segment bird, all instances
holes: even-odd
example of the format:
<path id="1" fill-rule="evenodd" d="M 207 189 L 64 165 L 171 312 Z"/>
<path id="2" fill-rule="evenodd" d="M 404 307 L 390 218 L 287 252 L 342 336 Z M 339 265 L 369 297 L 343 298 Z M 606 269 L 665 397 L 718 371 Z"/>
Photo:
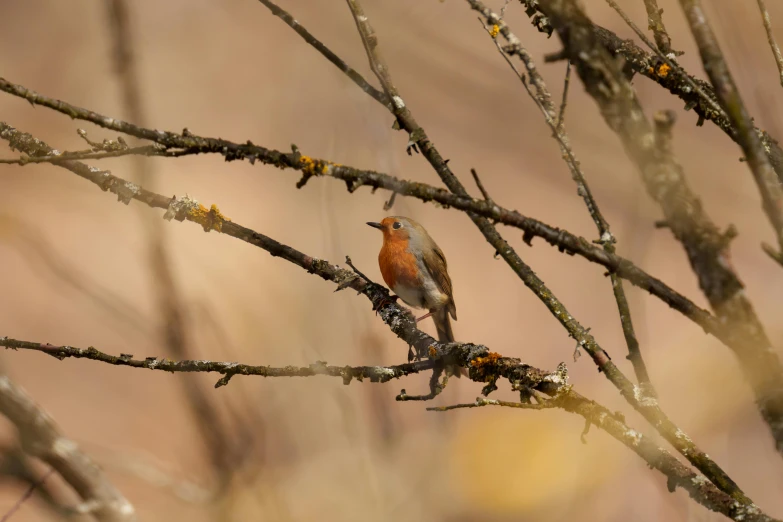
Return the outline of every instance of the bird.
<path id="1" fill-rule="evenodd" d="M 383 279 L 391 290 L 408 305 L 414 308 L 427 309 L 428 313 L 416 319 L 417 323 L 428 317 L 432 317 L 437 331 L 438 341 L 446 343 L 455 341 L 450 319 L 457 319 L 452 283 L 447 270 L 447 262 L 444 254 L 422 225 L 410 218 L 399 216 L 389 216 L 379 222 L 368 222 L 366 224 L 383 232 L 383 242 L 378 258 L 379 266 Z M 462 368 L 456 366 L 446 368 L 447 374 L 459 377 L 468 373 Z"/>

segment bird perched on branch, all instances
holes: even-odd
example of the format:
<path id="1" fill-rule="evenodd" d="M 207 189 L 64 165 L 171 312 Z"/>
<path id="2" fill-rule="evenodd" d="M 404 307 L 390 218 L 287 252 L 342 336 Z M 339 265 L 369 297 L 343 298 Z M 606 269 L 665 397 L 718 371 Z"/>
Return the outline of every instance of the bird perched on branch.
<path id="1" fill-rule="evenodd" d="M 457 319 L 451 281 L 447 271 L 447 263 L 444 254 L 427 232 L 420 224 L 409 218 L 398 216 L 391 216 L 383 219 L 380 223 L 368 221 L 368 225 L 383 232 L 383 244 L 378 257 L 380 270 L 384 280 L 390 289 L 410 307 L 427 309 L 428 313 L 416 319 L 417 322 L 432 316 L 440 343 L 455 342 L 450 318 Z M 459 376 L 466 373 L 462 367 L 446 368 L 447 374 Z"/>

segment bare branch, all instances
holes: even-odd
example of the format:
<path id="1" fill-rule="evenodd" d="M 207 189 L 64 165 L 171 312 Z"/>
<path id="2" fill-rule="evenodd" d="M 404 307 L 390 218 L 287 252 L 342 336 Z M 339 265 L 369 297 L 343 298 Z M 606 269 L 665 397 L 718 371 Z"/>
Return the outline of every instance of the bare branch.
<path id="1" fill-rule="evenodd" d="M 32 496 L 36 489 L 42 486 L 50 475 L 55 472 L 54 468 L 50 468 L 40 479 L 35 482 L 31 483 L 26 491 L 12 507 L 0 518 L 0 522 L 7 522 L 14 513 L 19 510 L 24 503 Z"/>
<path id="2" fill-rule="evenodd" d="M 197 222 L 207 231 L 214 230 L 242 239 L 271 253 L 338 284 L 338 289 L 351 287 L 371 298 L 375 309 L 381 304 L 380 312 L 383 319 L 391 328 L 393 332 L 410 346 L 414 346 L 420 355 L 438 359 L 448 358 L 467 368 L 471 360 L 489 351 L 484 347 L 467 344 L 453 343 L 439 349 L 435 340 L 417 329 L 414 318 L 388 299 L 389 294 L 387 289 L 368 282 L 352 273 L 308 256 L 259 233 L 245 228 L 227 219 L 213 206 L 210 211 L 190 198 L 170 199 L 135 186 L 128 201 L 132 198 L 158 208 L 167 208 L 166 217 Z M 576 321 L 529 268 L 519 259 L 518 273 L 568 330 L 581 346 L 594 358 L 599 367 L 633 407 L 643 414 L 660 433 L 714 482 L 719 478 L 721 483 L 731 479 L 721 477 L 722 470 L 710 459 L 675 425 L 665 416 L 654 399 L 646 397 L 619 370 L 589 332 Z M 31 155 L 38 153 L 49 154 L 50 148 L 29 135 L 20 138 L 14 129 L 13 146 Z M 112 187 L 128 187 L 128 182 L 112 175 Z M 499 371 L 489 378 L 490 383 L 500 375 L 514 381 L 515 368 L 511 375 Z M 8 137 L 9 129 L 0 125 L 0 136 Z M 470 375 L 472 379 L 485 382 L 487 377 Z M 505 248 L 503 254 L 509 257 L 510 248 L 498 246 L 498 250 Z M 80 166 L 88 171 L 87 165 L 79 164 L 72 168 Z M 492 233 L 484 233 L 493 238 Z"/>
<path id="3" fill-rule="evenodd" d="M 229 161 L 247 158 L 251 163 L 257 160 L 283 169 L 290 168 L 304 172 L 300 187 L 310 177 L 323 176 L 344 180 L 351 192 L 363 186 L 388 189 L 401 195 L 415 197 L 423 201 L 433 201 L 524 230 L 524 241 L 529 244 L 533 237 L 540 237 L 561 251 L 582 256 L 605 267 L 635 285 L 655 295 L 725 343 L 729 342 L 730 337 L 720 322 L 684 296 L 620 256 L 608 254 L 585 239 L 563 230 L 484 201 L 472 199 L 466 194 L 454 194 L 425 184 L 405 181 L 380 173 L 355 169 L 302 155 L 296 150 L 292 153 L 285 153 L 249 143 L 242 145 L 221 139 L 199 137 L 187 131 L 182 134 L 147 129 L 43 96 L 33 91 L 0 78 L 0 90 L 21 96 L 36 104 L 48 107 L 78 119 L 89 121 L 103 127 L 144 139 L 149 139 L 167 147 L 181 149 L 188 153 L 220 153 Z M 117 195 L 120 200 L 126 202 L 136 199 L 158 208 L 165 208 L 162 201 L 150 199 L 150 195 L 132 184 L 128 185 L 106 172 L 75 162 L 52 161 L 54 165 L 64 166 L 76 174 Z M 51 156 L 52 149 L 46 146 L 39 150 L 40 142 L 0 122 L 0 135 L 11 142 L 12 147 L 27 150 L 28 156 Z"/>
<path id="4" fill-rule="evenodd" d="M 635 400 L 632 390 L 633 386 L 614 364 L 605 350 L 599 346 L 593 337 L 567 310 L 544 283 L 503 238 L 488 219 L 473 213 L 468 213 L 471 219 L 495 250 L 507 263 L 529 289 L 530 288 L 577 342 L 589 353 L 601 371 L 621 390 L 625 388 L 624 396 L 633 404 Z M 407 132 L 445 184 L 454 193 L 461 196 L 468 196 L 467 191 L 448 166 L 446 162 L 414 118 L 410 110 L 404 103 L 394 87 L 387 67 L 378 54 L 377 39 L 368 19 L 356 0 L 347 0 L 362 38 L 371 66 L 378 76 L 382 84 L 394 101 L 395 108 L 394 113 L 401 128 Z"/>
<path id="5" fill-rule="evenodd" d="M 512 403 L 477 398 L 477 405 L 499 405 L 528 409 L 541 409 L 558 407 L 580 415 L 608 433 L 634 451 L 652 467 L 663 473 L 671 490 L 679 486 L 686 490 L 693 499 L 710 509 L 723 514 L 737 521 L 771 522 L 775 521 L 756 508 L 741 505 L 702 476 L 695 474 L 666 451 L 658 447 L 648 438 L 626 426 L 620 418 L 602 406 L 579 395 L 566 384 L 567 374 L 563 364 L 553 375 L 522 364 L 518 360 L 505 358 L 491 352 L 478 350 L 481 346 L 474 345 L 466 352 L 465 346 L 450 349 L 451 355 L 460 354 L 468 359 L 472 377 L 485 378 L 501 375 L 511 379 L 520 379 L 516 384 L 521 387 L 530 386 L 552 397 L 537 404 Z M 295 367 L 273 368 L 266 366 L 254 366 L 237 363 L 205 361 L 172 361 L 153 358 L 138 361 L 123 355 L 115 357 L 91 348 L 86 349 L 37 343 L 0 338 L 0 346 L 15 349 L 29 349 L 49 354 L 59 358 L 72 357 L 83 358 L 112 364 L 172 372 L 215 372 L 225 374 L 257 375 L 267 377 L 305 377 L 317 375 L 341 377 L 346 385 L 354 378 L 360 381 L 367 378 L 372 382 L 384 382 L 431 368 L 436 360 L 432 360 L 385 367 L 351 367 L 331 366 L 321 363 L 299 368 Z M 420 397 L 407 396 L 403 390 L 397 400 L 427 400 Z M 429 410 L 443 411 L 455 408 L 446 406 Z M 433 346 L 438 356 L 443 356 L 442 348 Z M 475 405 L 459 405 L 458 407 L 472 407 Z"/>
<path id="6" fill-rule="evenodd" d="M 662 412 L 655 401 L 642 400 L 643 396 L 610 360 L 608 355 L 582 325 L 575 319 L 536 275 L 529 266 L 525 264 L 486 218 L 470 213 L 471 218 L 488 240 L 529 288 L 536 294 L 582 348 L 586 350 L 609 379 L 621 392 L 625 399 L 638 410 L 682 453 L 715 482 L 734 484 L 721 477 L 722 470 L 694 445 Z M 313 259 L 305 260 L 306 256 L 272 240 L 229 221 L 214 206 L 209 210 L 188 198 L 171 200 L 137 187 L 129 187 L 125 181 L 112 176 L 111 181 L 130 192 L 125 199 L 137 199 L 155 207 L 168 209 L 167 216 L 199 222 L 206 230 L 216 230 L 244 239 L 273 253 L 282 252 L 284 257 L 302 266 L 312 266 Z M 467 197 L 467 193 L 411 114 L 399 96 L 395 99 L 395 114 L 401 127 L 406 130 L 428 160 L 451 190 L 460 196 Z M 203 139 L 144 129 L 90 112 L 68 111 L 70 105 L 54 100 L 44 102 L 70 114 L 79 114 L 108 128 L 117 127 L 120 131 L 155 141 L 167 146 L 182 146 L 183 141 L 190 141 L 195 146 L 206 144 Z M 10 88 L 28 99 L 44 100 L 40 96 L 16 85 Z M 356 23 L 368 25 L 367 17 L 355 13 Z M 41 146 L 33 139 L 32 150 Z M 418 346 L 410 339 L 406 339 L 409 345 Z M 283 157 L 278 157 L 277 164 L 282 163 Z M 365 30 L 364 34 L 373 34 L 371 30 Z M 47 146 L 42 153 L 49 154 Z M 375 49 L 372 45 L 367 44 L 368 49 Z M 321 277 L 329 277 L 322 271 Z M 0 80 L 0 89 L 5 85 Z M 375 65 L 376 70 L 384 70 Z M 17 143 L 14 148 L 22 148 Z M 335 274 L 330 269 L 326 273 Z"/>
<path id="7" fill-rule="evenodd" d="M 265 366 L 256 366 L 232 362 L 223 362 L 204 360 L 189 360 L 175 361 L 164 358 L 150 357 L 143 359 L 135 359 L 130 354 L 111 355 L 100 351 L 92 347 L 82 348 L 67 346 L 57 346 L 46 343 L 39 343 L 6 338 L 0 338 L 0 346 L 12 349 L 22 349 L 42 352 L 61 360 L 67 358 L 87 359 L 114 365 L 148 369 L 172 373 L 186 373 L 199 372 L 218 373 L 224 376 L 215 384 L 216 389 L 226 385 L 231 377 L 238 375 L 253 375 L 265 377 L 308 377 L 320 375 L 342 378 L 345 384 L 349 384 L 353 379 L 360 381 L 366 380 L 376 383 L 382 383 L 433 368 L 434 361 L 426 360 L 391 366 L 331 366 L 322 361 L 303 367 L 288 366 L 280 368 Z"/>
<path id="8" fill-rule="evenodd" d="M 635 94 L 619 65 L 603 48 L 596 38 L 589 20 L 574 0 L 547 0 L 542 7 L 562 41 L 566 56 L 572 60 L 587 91 L 596 101 L 607 124 L 622 140 L 628 154 L 645 176 L 657 170 L 659 166 L 654 155 L 654 133 L 640 106 Z M 672 445 L 717 486 L 731 495 L 740 503 L 751 505 L 751 501 L 721 468 L 705 454 L 689 444 L 683 445 L 678 436 L 661 426 L 670 423 L 657 406 L 650 409 L 645 405 L 627 398 L 659 431 Z M 615 382 L 625 397 L 625 383 L 618 378 Z M 672 423 L 670 429 L 676 429 Z"/>
<path id="9" fill-rule="evenodd" d="M 733 339 L 730 344 L 755 395 L 758 406 L 772 433 L 779 451 L 783 453 L 783 367 L 748 299 L 742 292 L 742 284 L 731 266 L 727 247 L 732 234 L 721 233 L 708 217 L 701 204 L 685 182 L 681 167 L 676 162 L 664 133 L 656 133 L 644 115 L 633 90 L 614 59 L 603 50 L 601 41 L 588 19 L 579 11 L 568 7 L 559 12 L 563 14 L 558 28 L 573 27 L 577 19 L 580 30 L 562 34 L 561 38 L 589 93 L 595 98 L 609 126 L 617 132 L 630 156 L 638 166 L 648 192 L 662 206 L 667 222 L 678 239 L 682 242 L 703 291 Z M 597 54 L 590 60 L 583 59 L 585 49 L 592 49 Z M 545 4 L 563 7 L 562 2 Z"/>
<path id="10" fill-rule="evenodd" d="M 644 4 L 648 15 L 648 23 L 649 27 L 653 32 L 656 44 L 658 49 L 662 54 L 667 55 L 672 52 L 671 44 L 671 40 L 663 24 L 662 15 L 663 10 L 658 7 L 657 0 L 644 0 Z"/>
<path id="11" fill-rule="evenodd" d="M 577 186 L 577 192 L 583 199 L 587 209 L 597 228 L 599 238 L 596 242 L 602 245 L 605 252 L 613 255 L 616 251 L 616 239 L 612 234 L 608 223 L 601 213 L 573 151 L 563 125 L 563 112 L 565 108 L 565 98 L 570 72 L 570 61 L 566 75 L 566 83 L 560 113 L 555 122 L 555 108 L 548 89 L 531 56 L 518 39 L 498 16 L 478 0 L 469 0 L 471 7 L 482 13 L 488 22 L 500 27 L 499 31 L 509 43 L 508 47 L 502 48 L 495 38 L 491 38 L 499 52 L 521 81 L 527 93 L 540 108 L 548 125 L 560 147 L 561 154 L 566 163 Z M 611 281 L 629 354 L 627 358 L 631 361 L 640 386 L 644 394 L 655 398 L 656 394 L 643 359 L 633 326 L 630 309 L 621 281 L 616 273 L 610 273 Z M 535 95 L 531 90 L 524 75 L 511 62 L 508 55 L 516 55 L 522 60 L 536 90 Z M 485 30 L 490 31 L 482 21 Z M 578 346 L 575 357 L 579 354 Z"/>
<path id="12" fill-rule="evenodd" d="M 783 87 L 783 56 L 779 47 L 775 40 L 771 24 L 770 16 L 765 4 L 765 0 L 757 0 L 760 11 L 770 47 L 773 53 L 780 77 L 781 84 Z"/>
<path id="13" fill-rule="evenodd" d="M 477 397 L 475 403 L 469 403 L 426 408 L 428 411 L 443 412 L 458 409 L 481 407 L 491 405 L 509 407 L 523 409 L 530 409 L 535 410 L 548 409 L 558 407 L 558 403 L 554 399 L 539 403 L 531 403 L 513 402 Z"/>
<path id="14" fill-rule="evenodd" d="M 366 93 L 388 108 L 391 108 L 390 100 L 386 94 L 378 90 L 370 84 L 356 71 L 315 37 L 305 28 L 290 14 L 269 0 L 258 0 L 265 6 L 276 16 L 282 20 L 298 34 L 309 44 L 317 50 L 328 60 L 344 73 L 358 86 Z"/>
<path id="15" fill-rule="evenodd" d="M 567 61 L 566 71 L 564 79 L 564 85 L 562 99 L 559 111 L 557 122 L 557 128 L 559 132 L 564 124 L 565 113 L 567 104 L 567 97 L 569 89 L 570 84 L 571 72 L 571 62 Z"/>
<path id="16" fill-rule="evenodd" d="M 621 56 L 624 61 L 624 70 L 631 75 L 638 73 L 654 81 L 685 102 L 686 110 L 693 109 L 699 117 L 697 125 L 702 125 L 705 120 L 712 121 L 734 141 L 739 143 L 737 131 L 727 116 L 717 103 L 717 96 L 709 83 L 688 74 L 681 67 L 674 69 L 668 64 L 662 61 L 656 53 L 647 52 L 632 41 L 621 38 L 611 31 L 590 22 L 591 29 L 602 46 L 614 56 Z M 776 140 L 765 131 L 754 127 L 762 142 L 769 159 L 779 177 L 783 181 L 783 151 Z M 540 32 L 550 35 L 553 29 L 549 19 L 541 9 L 541 3 L 537 0 L 521 0 L 534 24 Z M 693 83 L 699 88 L 694 90 Z M 700 90 L 705 96 L 700 95 Z"/>
<path id="17" fill-rule="evenodd" d="M 25 156 L 15 159 L 0 159 L 0 164 L 13 164 L 23 166 L 30 164 L 51 163 L 64 160 L 76 160 L 112 158 L 133 155 L 176 157 L 180 155 L 175 152 L 170 152 L 158 145 L 148 145 L 121 150 L 107 151 L 85 151 L 63 152 L 56 154 L 45 156 L 39 156 L 35 157 Z"/>
<path id="18" fill-rule="evenodd" d="M 567 310 L 544 283 L 507 243 L 487 219 L 474 214 L 468 214 L 488 241 L 520 278 L 527 287 L 531 289 L 576 341 L 591 357 L 599 369 L 620 392 L 627 402 L 643 415 L 670 443 L 717 486 L 727 492 L 744 506 L 752 506 L 752 502 L 719 466 L 694 444 L 663 412 L 655 399 L 646 397 L 638 387 L 634 386 L 611 360 L 608 354 L 595 339 Z M 394 113 L 401 128 L 406 130 L 443 181 L 456 194 L 466 196 L 467 192 L 452 172 L 424 131 L 416 122 L 409 109 L 405 106 L 396 90 L 386 90 L 395 103 Z M 362 37 L 372 67 L 380 77 L 385 89 L 393 87 L 388 70 L 376 54 L 378 42 L 366 16 L 358 5 L 357 0 L 347 0 Z"/>
<path id="19" fill-rule="evenodd" d="M 265 250 L 275 257 L 280 257 L 326 280 L 335 282 L 338 291 L 350 287 L 368 297 L 383 319 L 393 332 L 410 346 L 414 346 L 420 356 L 436 360 L 455 359 L 455 363 L 467 368 L 473 358 L 484 356 L 490 351 L 485 347 L 468 343 L 452 343 L 448 345 L 439 345 L 437 341 L 417 328 L 415 319 L 408 310 L 399 306 L 390 299 L 388 290 L 361 277 L 355 273 L 304 254 L 255 231 L 246 228 L 229 220 L 214 205 L 209 210 L 189 197 L 171 198 L 149 191 L 120 178 L 78 162 L 64 161 L 56 164 L 102 186 L 121 197 L 126 203 L 134 199 L 154 208 L 167 209 L 164 218 L 197 223 L 207 231 L 216 231 L 244 241 Z M 10 141 L 13 147 L 30 155 L 50 154 L 52 149 L 40 140 L 0 123 L 0 136 Z M 519 368 L 519 360 L 501 358 L 493 361 L 493 375 L 525 381 L 541 380 L 545 374 L 529 367 Z M 479 377 L 485 374 L 479 372 Z"/>
<path id="20" fill-rule="evenodd" d="M 536 410 L 556 407 L 581 416 L 586 420 L 586 430 L 591 425 L 595 425 L 639 455 L 651 466 L 668 476 L 667 486 L 671 492 L 678 486 L 687 490 L 693 499 L 710 509 L 717 511 L 738 522 L 751 519 L 769 521 L 773 520 L 753 505 L 743 506 L 711 484 L 704 476 L 695 473 L 667 451 L 659 446 L 650 438 L 631 428 L 627 425 L 621 415 L 614 413 L 597 403 L 577 393 L 572 389 L 563 389 L 560 393 L 540 403 L 520 403 L 479 398 L 474 403 L 432 408 L 427 409 L 431 411 L 447 411 L 455 409 L 489 406 L 496 406 Z"/>
<path id="21" fill-rule="evenodd" d="M 446 387 L 448 380 L 448 375 L 445 375 L 443 371 L 443 366 L 439 366 L 435 368 L 429 381 L 430 393 L 423 395 L 408 395 L 405 389 L 401 390 L 400 394 L 396 398 L 397 401 L 405 402 L 406 401 L 428 401 L 433 399 L 439 395 Z M 444 375 L 444 378 L 442 382 L 440 380 L 441 375 Z"/>
<path id="22" fill-rule="evenodd" d="M 14 384 L 6 375 L 0 375 L 0 413 L 9 419 L 17 428 L 22 446 L 25 452 L 44 461 L 57 471 L 70 486 L 78 493 L 85 503 L 93 506 L 92 514 L 102 522 L 136 521 L 135 509 L 112 484 L 97 465 L 70 440 L 63 435 L 53 419 L 32 400 L 23 389 Z"/>
<path id="23" fill-rule="evenodd" d="M 672 70 L 682 73 L 682 76 L 688 84 L 701 98 L 706 103 L 712 106 L 712 109 L 718 112 L 722 112 L 721 108 L 714 99 L 707 95 L 700 85 L 687 75 L 683 70 L 673 59 L 673 57 L 668 56 L 659 50 L 620 7 L 614 0 L 606 0 L 609 5 L 621 16 L 626 23 L 637 35 L 658 57 L 667 66 Z"/>
<path id="24" fill-rule="evenodd" d="M 737 140 L 742 148 L 762 197 L 763 207 L 778 239 L 779 253 L 775 257 L 783 266 L 783 188 L 765 152 L 764 146 L 738 91 L 715 36 L 708 22 L 699 0 L 679 0 L 682 6 L 701 54 L 702 61 L 720 101 L 737 133 Z"/>
<path id="25" fill-rule="evenodd" d="M 492 203 L 493 201 L 491 197 L 485 188 L 475 168 L 471 168 L 471 174 L 477 187 L 482 195 L 485 201 Z"/>

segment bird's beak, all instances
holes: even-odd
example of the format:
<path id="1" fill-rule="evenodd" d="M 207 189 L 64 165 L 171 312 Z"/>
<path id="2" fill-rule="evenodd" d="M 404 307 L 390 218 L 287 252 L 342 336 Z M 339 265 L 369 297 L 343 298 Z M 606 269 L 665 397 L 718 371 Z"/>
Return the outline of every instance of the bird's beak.
<path id="1" fill-rule="evenodd" d="M 381 224 L 376 222 L 367 222 L 366 224 L 370 226 L 371 227 L 381 230 L 383 228 Z"/>

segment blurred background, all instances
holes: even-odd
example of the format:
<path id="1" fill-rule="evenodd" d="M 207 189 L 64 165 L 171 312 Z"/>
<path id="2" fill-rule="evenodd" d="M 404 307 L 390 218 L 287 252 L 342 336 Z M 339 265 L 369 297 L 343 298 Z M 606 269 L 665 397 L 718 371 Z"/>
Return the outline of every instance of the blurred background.
<path id="1" fill-rule="evenodd" d="M 227 387 L 212 389 L 217 377 L 132 370 L 85 360 L 58 361 L 39 353 L 4 351 L 0 364 L 106 472 L 145 520 L 392 521 L 722 520 L 678 492 L 670 494 L 663 476 L 597 428 L 581 443 L 582 418 L 559 411 L 524 411 L 486 408 L 431 414 L 422 403 L 395 403 L 399 391 L 426 392 L 428 375 L 378 385 L 329 378 L 287 379 L 234 378 Z M 40 342 L 96 347 L 109 353 L 175 357 L 165 343 L 161 296 L 170 295 L 182 314 L 186 357 L 270 365 L 391 364 L 406 361 L 407 348 L 374 315 L 368 302 L 245 243 L 186 223 L 164 222 L 160 213 L 133 201 L 128 208 L 87 182 L 56 166 L 1 166 L 0 171 L 0 335 Z M 146 126 L 289 149 L 293 142 L 307 155 L 437 185 L 441 183 L 421 155 L 405 155 L 406 135 L 391 129 L 393 118 L 256 0 L 134 0 L 128 12 Z M 565 360 L 577 391 L 625 413 L 631 426 L 657 439 L 586 357 L 573 363 L 574 341 L 490 248 L 466 215 L 399 197 L 389 213 L 382 209 L 390 194 L 363 189 L 348 195 L 342 182 L 316 178 L 297 191 L 298 173 L 203 156 L 146 161 L 149 189 L 217 204 L 230 219 L 317 257 L 341 264 L 347 254 L 361 270 L 380 281 L 377 259 L 381 236 L 364 224 L 388 214 L 411 216 L 426 227 L 448 257 L 458 311 L 455 335 L 548 370 Z M 476 168 L 497 203 L 592 239 L 596 232 L 544 121 L 468 7 L 459 0 L 363 1 L 404 100 L 472 193 L 469 168 Z M 783 516 L 783 466 L 730 351 L 661 301 L 627 285 L 638 338 L 665 411 L 770 515 Z M 113 57 L 114 31 L 105 1 L 3 0 L 0 4 L 0 76 L 39 92 L 107 115 L 130 119 Z M 775 345 L 783 344 L 780 304 L 783 276 L 758 245 L 774 239 L 739 147 L 711 123 L 696 128 L 697 116 L 649 79 L 633 80 L 648 115 L 666 107 L 678 113 L 675 150 L 693 188 L 718 226 L 737 225 L 732 260 Z M 662 214 L 645 192 L 637 172 L 574 74 L 565 121 L 572 144 L 623 255 L 707 308 L 683 250 L 667 230 L 652 227 Z M 505 229 L 507 239 L 628 375 L 632 374 L 609 281 L 601 267 L 560 253 L 539 239 L 525 247 L 517 230 Z M 758 125 L 780 139 L 781 87 L 755 3 L 723 0 L 706 4 L 743 95 Z M 353 20 L 343 0 L 281 1 L 281 6 L 374 84 Z M 75 130 L 83 127 L 94 142 L 117 135 L 2 93 L 0 119 L 62 150 L 85 149 Z M 559 40 L 536 33 L 518 2 L 510 3 L 505 20 L 533 54 L 558 102 L 566 64 L 544 64 L 542 54 L 559 50 Z M 15 478 L 16 432 L 3 418 L 0 422 L 0 513 L 7 512 L 28 486 Z M 685 69 L 704 78 L 699 58 L 676 0 L 660 0 L 665 22 Z M 77 500 L 54 475 L 46 481 L 52 499 L 37 494 L 16 513 L 15 520 L 49 520 Z M 151 267 L 150 218 L 158 224 L 176 291 L 173 295 Z M 471 402 L 482 386 L 464 379 L 451 383 L 433 404 Z M 633 33 L 603 2 L 588 2 L 591 19 L 629 39 Z M 135 178 L 134 162 L 126 158 L 98 163 L 119 177 Z M 641 0 L 622 0 L 620 4 L 643 29 L 647 19 Z M 768 2 L 777 37 L 783 40 L 783 4 Z M 504 380 L 495 397 L 514 400 Z M 43 475 L 46 466 L 30 462 L 31 471 Z M 486 1 L 497 12 L 503 0 Z M 14 157 L 3 142 L 1 156 Z"/>

